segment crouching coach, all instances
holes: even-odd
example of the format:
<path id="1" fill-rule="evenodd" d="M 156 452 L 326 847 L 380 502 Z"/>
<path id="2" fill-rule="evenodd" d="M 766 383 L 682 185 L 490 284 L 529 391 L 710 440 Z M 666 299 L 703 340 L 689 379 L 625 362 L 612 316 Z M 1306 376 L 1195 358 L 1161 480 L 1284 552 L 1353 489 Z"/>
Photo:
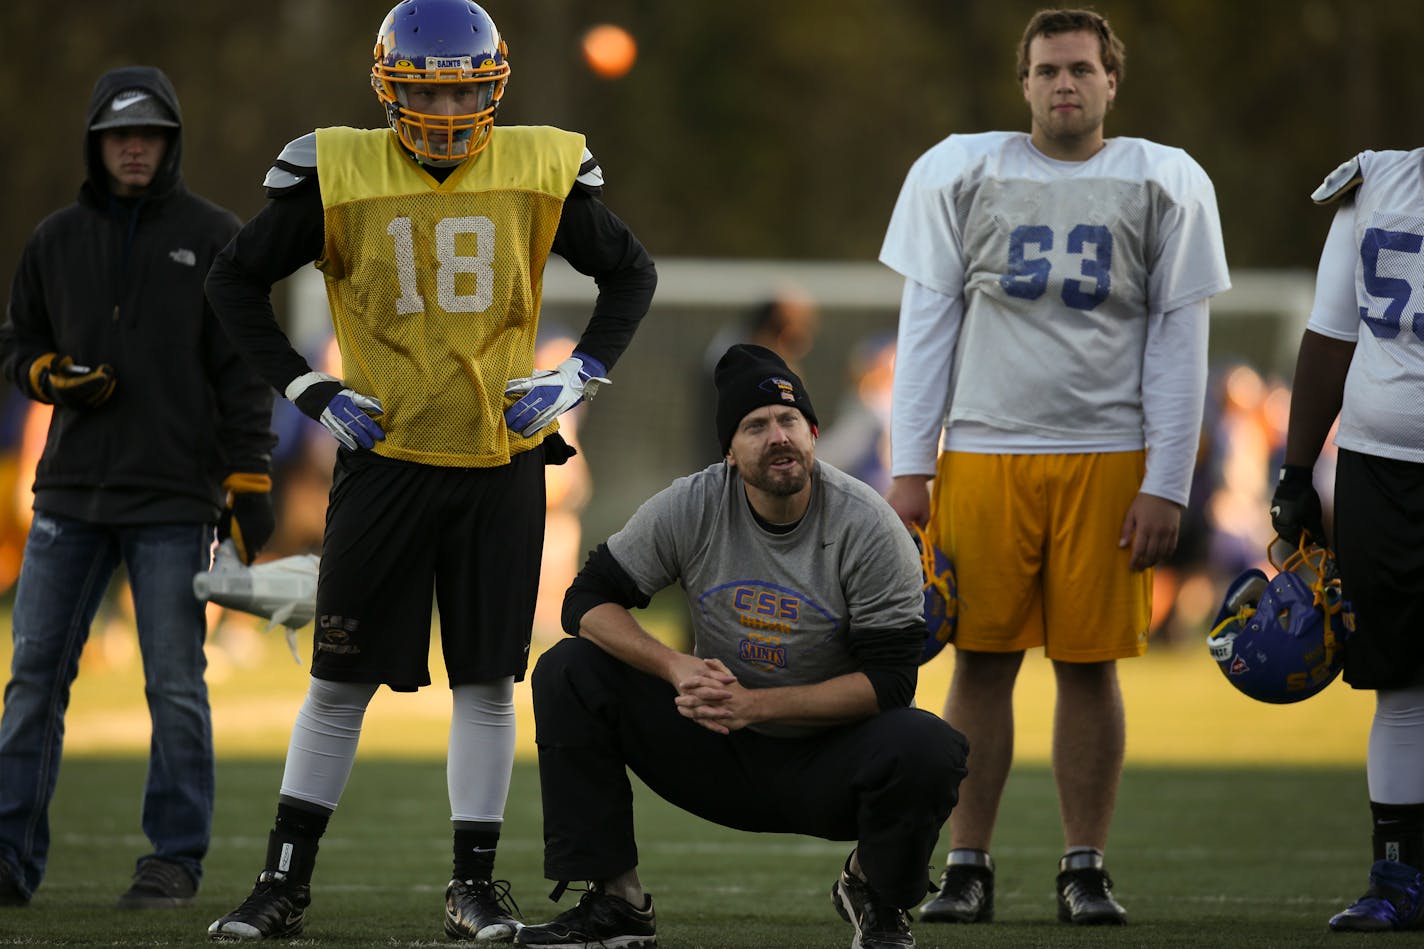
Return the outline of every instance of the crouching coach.
<path id="1" fill-rule="evenodd" d="M 565 597 L 562 623 L 571 636 L 541 657 L 532 679 L 545 825 L 545 875 L 554 881 L 590 883 L 579 904 L 548 923 L 521 928 L 515 941 L 527 946 L 656 945 L 653 905 L 639 878 L 628 768 L 664 799 L 702 818 L 746 831 L 792 833 L 857 842 L 831 889 L 832 907 L 857 930 L 857 946 L 913 947 L 907 912 L 928 890 L 927 866 L 965 771 L 966 739 L 937 716 L 911 707 L 925 632 L 919 556 L 897 516 L 873 489 L 815 458 L 817 417 L 802 382 L 774 352 L 757 346 L 737 345 L 716 366 L 717 430 L 725 460 L 674 483 L 641 506 L 625 527 L 595 549 Z M 686 590 L 695 636 L 691 655 L 678 652 L 651 636 L 629 611 L 674 582 Z"/>

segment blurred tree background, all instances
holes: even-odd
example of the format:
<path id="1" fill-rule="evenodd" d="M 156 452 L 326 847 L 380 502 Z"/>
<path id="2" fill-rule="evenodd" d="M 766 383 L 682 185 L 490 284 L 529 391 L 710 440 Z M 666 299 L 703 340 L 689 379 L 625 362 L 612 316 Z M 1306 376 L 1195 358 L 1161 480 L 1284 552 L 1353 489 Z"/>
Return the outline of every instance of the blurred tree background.
<path id="1" fill-rule="evenodd" d="M 513 73 L 501 115 L 503 123 L 552 124 L 583 131 L 609 177 L 608 199 L 657 256 L 874 259 L 902 175 L 916 155 L 949 132 L 1026 127 L 1027 116 L 1014 75 L 1014 48 L 1024 21 L 1041 4 L 1010 0 L 719 0 L 492 0 L 486 5 L 510 42 Z M 1107 130 L 1184 147 L 1202 163 L 1216 184 L 1233 268 L 1313 266 L 1330 215 L 1312 208 L 1306 195 L 1336 164 L 1362 148 L 1410 147 L 1424 142 L 1423 6 L 1416 0 L 1141 0 L 1098 4 L 1128 44 L 1128 69 Z M 158 64 L 175 80 L 186 113 L 186 177 L 193 188 L 247 217 L 261 206 L 260 178 L 283 143 L 319 125 L 383 122 L 366 80 L 372 42 L 388 0 L 248 0 L 239 4 L 143 0 L 72 0 L 57 7 L 35 0 L 10 0 L 0 12 L 10 52 L 0 63 L 7 98 L 0 110 L 13 138 L 0 156 L 6 200 L 0 250 L 7 281 L 20 247 L 39 217 L 72 199 L 80 177 L 82 121 L 93 80 L 107 68 L 134 62 Z M 623 24 L 640 42 L 636 67 L 616 81 L 595 78 L 580 57 L 580 36 L 599 21 Z"/>

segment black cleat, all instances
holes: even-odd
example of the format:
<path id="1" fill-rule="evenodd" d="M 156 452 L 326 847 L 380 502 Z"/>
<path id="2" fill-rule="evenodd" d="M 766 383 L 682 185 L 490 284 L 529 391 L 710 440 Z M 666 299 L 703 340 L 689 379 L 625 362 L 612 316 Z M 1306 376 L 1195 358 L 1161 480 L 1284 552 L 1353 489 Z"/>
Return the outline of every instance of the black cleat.
<path id="1" fill-rule="evenodd" d="M 834 908 L 843 919 L 855 927 L 856 931 L 850 949 L 914 949 L 916 944 L 910 929 L 908 915 L 904 910 L 884 902 L 867 882 L 851 874 L 848 859 L 846 867 L 832 887 L 831 897 Z"/>
<path id="2" fill-rule="evenodd" d="M 304 911 L 310 903 L 310 886 L 289 883 L 286 875 L 278 871 L 264 870 L 259 876 L 252 892 L 246 900 L 230 913 L 213 922 L 208 929 L 210 940 L 225 941 L 288 938 L 301 934 L 304 923 Z"/>
<path id="3" fill-rule="evenodd" d="M 445 933 L 453 939 L 483 942 L 510 942 L 519 926 L 515 918 L 519 911 L 511 896 L 508 881 L 464 880 L 450 880 L 446 892 Z"/>
<path id="4" fill-rule="evenodd" d="M 131 886 L 118 898 L 117 909 L 156 909 L 177 908 L 189 905 L 196 895 L 197 881 L 179 864 L 158 858 L 150 857 L 139 862 L 133 876 Z"/>
<path id="5" fill-rule="evenodd" d="M 919 909 L 920 921 L 935 923 L 972 923 L 992 921 L 994 914 L 994 872 L 991 862 L 986 866 L 955 863 L 947 866 L 940 879 L 939 892 Z"/>
<path id="6" fill-rule="evenodd" d="M 1121 925 L 1127 922 L 1126 910 L 1114 899 L 1111 889 L 1114 884 L 1104 869 L 1101 854 L 1080 852 L 1062 857 L 1056 886 L 1059 920 L 1080 925 Z"/>
<path id="7" fill-rule="evenodd" d="M 515 935 L 515 944 L 523 946 L 536 946 L 545 949 L 583 949 L 594 946 L 610 949 L 655 949 L 657 942 L 652 897 L 647 893 L 644 907 L 639 910 L 623 899 L 604 893 L 596 883 L 586 891 L 575 906 L 545 924 L 521 927 Z"/>

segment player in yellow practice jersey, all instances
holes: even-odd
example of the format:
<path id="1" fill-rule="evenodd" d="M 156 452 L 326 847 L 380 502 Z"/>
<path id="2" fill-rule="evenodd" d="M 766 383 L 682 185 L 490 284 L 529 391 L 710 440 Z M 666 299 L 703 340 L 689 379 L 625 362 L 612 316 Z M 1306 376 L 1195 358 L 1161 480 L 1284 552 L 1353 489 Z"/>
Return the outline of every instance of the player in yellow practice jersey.
<path id="1" fill-rule="evenodd" d="M 349 776 L 367 704 L 380 685 L 407 692 L 429 684 L 428 655 L 432 596 L 439 609 L 444 660 L 454 699 L 448 762 L 455 870 L 446 891 L 445 932 L 456 940 L 509 941 L 516 927 L 506 884 L 492 877 L 514 751 L 513 683 L 525 675 L 539 575 L 545 508 L 544 466 L 564 462 L 573 451 L 558 435 L 557 416 L 593 395 L 627 345 L 650 303 L 656 281 L 653 263 L 631 230 L 601 203 L 602 171 L 578 134 L 547 127 L 496 127 L 493 120 L 510 74 L 506 45 L 488 14 L 470 0 L 404 0 L 392 9 L 377 33 L 371 82 L 388 117 L 389 129 L 323 128 L 287 144 L 264 181 L 270 201 L 224 251 L 208 276 L 207 291 L 228 332 L 269 383 L 340 440 L 324 540 L 310 689 L 295 723 L 264 868 L 250 897 L 208 929 L 215 940 L 292 936 L 302 930 L 318 844 Z M 277 326 L 270 303 L 271 284 L 313 260 L 324 275 L 344 379 L 313 371 Z M 599 283 L 593 313 L 572 356 L 554 369 L 536 371 L 533 362 L 544 266 L 551 250 Z"/>

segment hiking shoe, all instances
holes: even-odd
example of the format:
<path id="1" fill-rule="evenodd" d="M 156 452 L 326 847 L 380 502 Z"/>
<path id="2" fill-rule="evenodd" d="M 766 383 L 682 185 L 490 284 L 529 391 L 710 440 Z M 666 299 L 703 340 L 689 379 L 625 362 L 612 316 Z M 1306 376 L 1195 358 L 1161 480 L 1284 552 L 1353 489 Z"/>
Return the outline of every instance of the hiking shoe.
<path id="1" fill-rule="evenodd" d="M 177 908 L 189 905 L 196 895 L 197 881 L 178 863 L 152 857 L 141 860 L 136 867 L 130 887 L 117 898 L 117 909 L 156 909 Z"/>
<path id="2" fill-rule="evenodd" d="M 971 923 L 992 921 L 994 914 L 994 872 L 992 867 L 955 864 L 946 867 L 940 879 L 939 892 L 919 909 L 920 921 L 936 923 Z"/>
<path id="3" fill-rule="evenodd" d="M 586 890 L 577 904 L 545 924 L 519 927 L 513 941 L 518 945 L 544 947 L 548 949 L 584 949 L 588 946 L 598 946 L 610 949 L 654 949 L 657 945 L 652 897 L 648 893 L 643 909 L 637 909 L 623 899 L 606 894 L 596 883 Z"/>
<path id="4" fill-rule="evenodd" d="M 508 881 L 463 880 L 450 880 L 445 895 L 446 907 L 444 928 L 446 935 L 454 939 L 487 942 L 506 942 L 511 940 L 519 925 L 513 917 L 518 914 L 518 908 L 512 898 Z"/>
<path id="5" fill-rule="evenodd" d="M 293 937 L 301 933 L 304 922 L 304 911 L 310 902 L 310 886 L 289 883 L 286 873 L 265 869 L 258 877 L 252 893 L 233 911 L 213 922 L 208 929 L 210 940 L 228 941 Z"/>
<path id="6" fill-rule="evenodd" d="M 910 930 L 908 914 L 904 910 L 884 902 L 867 882 L 851 874 L 848 857 L 846 866 L 833 886 L 831 892 L 832 903 L 838 914 L 856 928 L 850 949 L 914 949 L 916 943 Z"/>
<path id="7" fill-rule="evenodd" d="M 1123 924 L 1127 922 L 1126 910 L 1114 899 L 1111 890 L 1113 883 L 1105 871 L 1100 854 L 1081 852 L 1063 856 L 1056 884 L 1059 920 L 1080 925 Z"/>
<path id="8" fill-rule="evenodd" d="M 17 873 L 5 860 L 0 860 L 0 907 L 22 907 L 28 905 L 30 898 L 23 890 Z"/>
<path id="9" fill-rule="evenodd" d="M 1424 928 L 1424 876 L 1407 864 L 1383 860 L 1373 863 L 1369 877 L 1369 889 L 1349 907 L 1329 920 L 1329 928 L 1334 931 L 1373 932 Z"/>

